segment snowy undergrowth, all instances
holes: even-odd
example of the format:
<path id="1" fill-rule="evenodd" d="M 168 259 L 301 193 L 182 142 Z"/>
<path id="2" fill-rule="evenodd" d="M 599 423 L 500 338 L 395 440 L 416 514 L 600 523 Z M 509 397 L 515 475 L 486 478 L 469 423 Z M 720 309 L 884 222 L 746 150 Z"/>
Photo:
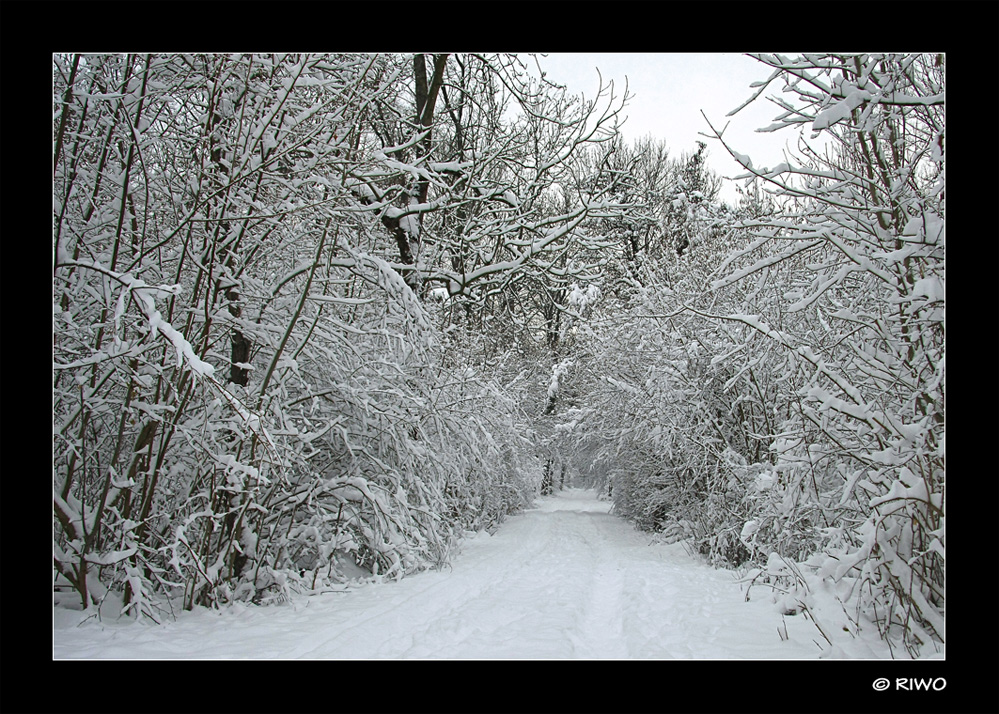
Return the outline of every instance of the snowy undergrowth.
<path id="1" fill-rule="evenodd" d="M 681 543 L 666 544 L 608 512 L 612 505 L 591 490 L 567 489 L 506 520 L 493 534 L 483 530 L 464 538 L 450 568 L 416 574 L 399 581 L 373 579 L 320 595 L 295 595 L 283 605 L 263 608 L 240 602 L 222 610 L 196 608 L 161 626 L 117 617 L 112 610 L 99 619 L 94 613 L 55 609 L 55 658 L 440 659 L 808 659 L 831 657 L 885 659 L 893 654 L 875 632 L 831 637 L 832 647 L 818 634 L 810 616 L 828 629 L 836 625 L 824 593 L 814 592 L 808 600 L 809 613 L 792 614 L 785 601 L 775 603 L 770 587 L 739 580 L 734 572 L 709 566 L 689 554 Z"/>
<path id="2" fill-rule="evenodd" d="M 718 133 L 713 137 L 745 166 L 746 197 L 736 218 L 719 231 L 705 222 L 687 221 L 690 246 L 656 254 L 660 266 L 635 261 L 631 289 L 598 308 L 590 325 L 581 327 L 572 388 L 585 397 L 563 415 L 562 437 L 578 444 L 579 468 L 609 481 L 617 510 L 644 528 L 682 539 L 714 564 L 756 568 L 751 580 L 778 588 L 784 607 L 812 613 L 828 644 L 841 648 L 837 633 L 880 633 L 898 657 L 937 657 L 946 642 L 945 209 L 944 57 L 940 55 L 757 55 L 772 73 L 759 87 L 783 83 L 782 113 L 768 129 L 800 132 L 796 155 L 774 170 L 756 168 Z M 818 153 L 809 142 L 821 135 L 837 150 Z"/>

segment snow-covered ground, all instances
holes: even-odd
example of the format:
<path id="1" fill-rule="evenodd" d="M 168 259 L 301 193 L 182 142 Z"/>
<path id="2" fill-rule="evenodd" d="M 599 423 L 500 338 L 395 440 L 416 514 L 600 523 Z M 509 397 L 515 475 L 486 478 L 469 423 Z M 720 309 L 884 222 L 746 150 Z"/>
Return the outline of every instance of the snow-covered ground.
<path id="1" fill-rule="evenodd" d="M 264 607 L 238 605 L 219 611 L 180 612 L 177 620 L 158 625 L 55 608 L 53 650 L 55 659 L 98 658 L 137 659 L 687 659 L 816 659 L 826 642 L 805 615 L 781 616 L 768 586 L 755 585 L 747 592 L 734 573 L 711 568 L 691 557 L 680 544 L 661 544 L 609 512 L 610 503 L 598 500 L 594 491 L 568 490 L 537 501 L 535 508 L 509 518 L 492 536 L 483 532 L 465 541 L 451 568 L 413 575 L 397 582 L 365 582 L 347 592 L 302 597 L 284 605 Z M 872 632 L 870 637 L 840 641 L 831 655 L 850 658 L 889 658 L 889 651 Z"/>

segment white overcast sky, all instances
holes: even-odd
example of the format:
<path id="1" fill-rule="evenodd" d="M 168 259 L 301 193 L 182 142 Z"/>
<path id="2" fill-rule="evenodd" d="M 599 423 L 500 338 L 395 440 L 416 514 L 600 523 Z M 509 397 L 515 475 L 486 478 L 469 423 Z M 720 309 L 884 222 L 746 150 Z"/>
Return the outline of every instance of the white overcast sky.
<path id="1" fill-rule="evenodd" d="M 733 53 L 686 54 L 679 53 L 552 53 L 538 59 L 550 79 L 566 86 L 570 92 L 593 99 L 599 85 L 598 67 L 605 83 L 613 80 L 616 96 L 623 92 L 626 77 L 632 98 L 623 113 L 629 117 L 621 130 L 627 142 L 648 135 L 664 140 L 674 156 L 696 149 L 696 140 L 704 140 L 708 146 L 710 168 L 723 176 L 734 176 L 744 172 L 719 143 L 699 136 L 699 132 L 710 133 L 701 109 L 719 130 L 729 122 L 724 138 L 736 152 L 750 156 L 755 167 L 774 166 L 784 161 L 782 150 L 788 142 L 794 148 L 797 136 L 788 129 L 773 133 L 757 133 L 755 129 L 770 125 L 780 110 L 764 97 L 779 90 L 781 85 L 774 83 L 752 104 L 730 119 L 725 116 L 757 91 L 749 86 L 752 82 L 766 80 L 770 73 L 767 67 L 752 58 Z M 731 183 L 727 181 L 721 197 L 733 204 L 738 198 Z"/>

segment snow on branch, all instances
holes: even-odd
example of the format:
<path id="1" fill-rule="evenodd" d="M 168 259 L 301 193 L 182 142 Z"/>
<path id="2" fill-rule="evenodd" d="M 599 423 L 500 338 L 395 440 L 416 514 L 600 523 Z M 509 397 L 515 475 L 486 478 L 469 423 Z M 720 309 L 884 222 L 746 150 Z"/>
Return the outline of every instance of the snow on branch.
<path id="1" fill-rule="evenodd" d="M 124 313 L 126 304 L 125 295 L 132 295 L 148 322 L 148 328 L 151 335 L 161 334 L 173 344 L 177 352 L 177 367 L 184 365 L 195 374 L 211 377 L 214 373 L 214 367 L 200 359 L 195 353 L 193 346 L 165 319 L 155 305 L 156 294 L 179 295 L 181 291 L 181 285 L 150 285 L 128 273 L 121 273 L 108 269 L 96 262 L 78 261 L 60 262 L 59 267 L 73 267 L 93 270 L 107 276 L 120 283 L 124 287 L 116 304 L 114 319 L 117 326 Z"/>

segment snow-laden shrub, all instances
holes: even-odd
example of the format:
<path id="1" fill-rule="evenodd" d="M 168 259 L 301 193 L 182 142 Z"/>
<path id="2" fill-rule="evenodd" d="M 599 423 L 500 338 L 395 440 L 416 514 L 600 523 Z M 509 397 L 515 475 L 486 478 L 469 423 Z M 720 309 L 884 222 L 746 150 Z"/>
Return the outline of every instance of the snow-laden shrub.
<path id="1" fill-rule="evenodd" d="M 613 464 L 615 509 L 644 526 L 686 538 L 713 561 L 764 568 L 776 558 L 793 565 L 798 583 L 834 589 L 857 627 L 876 625 L 887 640 L 895 638 L 912 654 L 935 649 L 944 642 L 945 484 L 944 402 L 945 398 L 945 153 L 943 57 L 924 55 L 838 55 L 789 57 L 760 55 L 772 72 L 769 82 L 783 82 L 790 97 L 776 100 L 785 108 L 776 125 L 824 132 L 834 149 L 819 153 L 802 137 L 799 157 L 775 168 L 753 168 L 750 159 L 725 146 L 748 170 L 743 178 L 772 192 L 728 231 L 705 234 L 680 258 L 645 273 L 646 283 L 625 297 L 628 308 L 594 324 L 591 355 L 577 359 L 577 374 L 588 376 L 574 432 L 587 453 L 600 452 L 599 462 Z"/>
<path id="2" fill-rule="evenodd" d="M 730 255 L 712 286 L 716 293 L 737 285 L 753 286 L 752 300 L 730 314 L 714 311 L 716 318 L 745 325 L 775 347 L 784 366 L 775 382 L 784 414 L 772 445 L 774 472 L 798 503 L 790 510 L 816 547 L 808 558 L 799 548 L 780 553 L 832 583 L 855 582 L 850 602 L 888 638 L 898 635 L 911 654 L 944 642 L 945 480 L 944 400 L 945 392 L 945 100 L 943 55 L 857 55 L 787 56 L 761 55 L 757 58 L 772 71 L 769 81 L 785 84 L 784 112 L 772 128 L 808 126 L 836 149 L 824 153 L 814 150 L 802 136 L 794 159 L 772 169 L 754 169 L 745 161 L 748 180 L 764 180 L 782 203 L 782 210 L 746 223 L 754 241 Z M 787 495 L 773 495 L 760 510 L 778 520 Z"/>
<path id="3" fill-rule="evenodd" d="M 537 474 L 522 455 L 529 447 L 510 400 L 496 383 L 476 377 L 471 368 L 444 366 L 434 332 L 404 285 L 371 294 L 363 310 L 352 305 L 352 322 L 341 321 L 330 306 L 300 315 L 289 338 L 262 335 L 261 354 L 274 364 L 273 378 L 259 407 L 251 408 L 246 389 L 218 383 L 206 367 L 181 404 L 163 408 L 154 425 L 172 434 L 172 447 L 159 457 L 155 497 L 140 509 L 128 510 L 128 483 L 103 498 L 108 507 L 101 526 L 111 540 L 83 561 L 101 569 L 102 590 L 129 587 L 130 603 L 143 603 L 156 588 L 183 588 L 185 605 L 245 599 L 260 601 L 284 597 L 293 590 L 319 588 L 364 573 L 392 577 L 446 563 L 455 541 L 466 529 L 490 528 L 527 502 L 537 488 Z M 83 508 L 73 496 L 56 498 L 65 533 L 75 532 Z M 134 367 L 132 395 L 153 402 L 152 379 L 140 380 Z M 400 279 L 386 265 L 370 261 L 386 286 Z M 288 357 L 279 357 L 281 344 L 297 346 Z M 129 379 L 128 363 L 120 359 L 121 379 Z M 137 511 L 144 514 L 141 525 L 131 519 Z M 72 539 L 63 548 L 79 553 Z M 140 311 L 131 319 L 146 320 Z"/>
<path id="4" fill-rule="evenodd" d="M 467 370 L 461 354 L 446 354 L 439 331 L 405 279 L 414 273 L 387 262 L 385 208 L 370 199 L 370 184 L 403 185 L 408 174 L 358 139 L 370 103 L 393 100 L 399 87 L 374 57 L 311 55 L 60 55 L 54 59 L 55 119 L 53 347 L 53 492 L 55 588 L 74 590 L 85 608 L 120 591 L 124 610 L 158 618 L 178 599 L 184 607 L 238 600 L 269 601 L 364 574 L 394 577 L 446 562 L 456 537 L 466 529 L 492 526 L 532 496 L 538 482 L 507 386 Z"/>

